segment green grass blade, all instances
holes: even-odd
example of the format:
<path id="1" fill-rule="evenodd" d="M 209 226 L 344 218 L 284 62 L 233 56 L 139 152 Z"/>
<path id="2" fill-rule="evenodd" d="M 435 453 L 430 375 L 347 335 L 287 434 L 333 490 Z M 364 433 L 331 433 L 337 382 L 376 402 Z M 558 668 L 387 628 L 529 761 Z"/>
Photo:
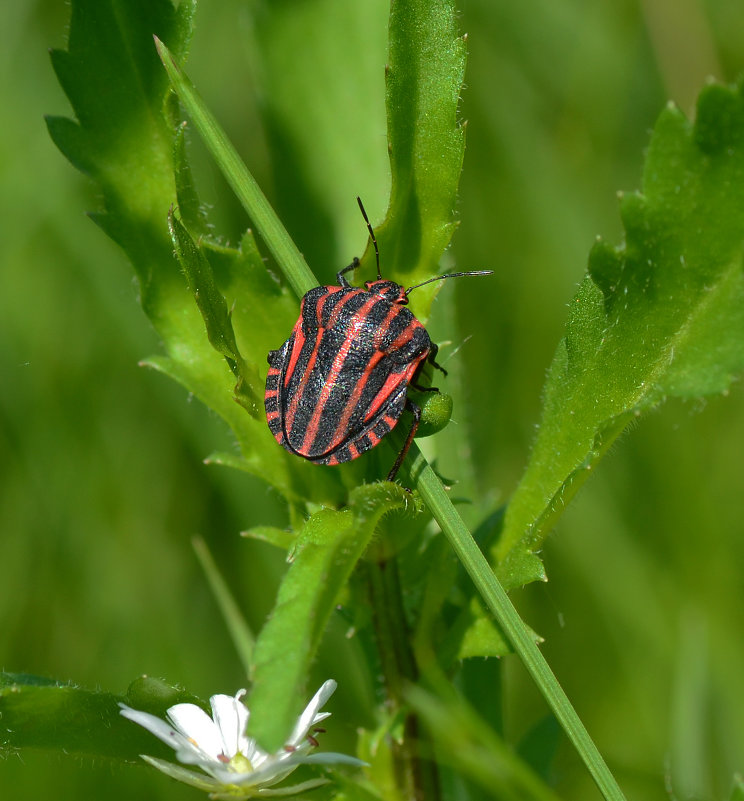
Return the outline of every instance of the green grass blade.
<path id="1" fill-rule="evenodd" d="M 255 638 L 210 552 L 206 543 L 201 537 L 194 537 L 192 541 L 192 545 L 229 632 L 234 646 L 247 676 L 251 674 Z"/>
<path id="2" fill-rule="evenodd" d="M 558 797 L 542 779 L 525 764 L 509 745 L 496 734 L 476 713 L 473 709 L 451 690 L 434 695 L 418 687 L 411 687 L 406 696 L 431 733 L 432 740 L 438 745 L 443 761 L 456 771 L 459 776 L 465 775 L 488 792 L 490 797 L 498 797 L 500 801 L 559 801 Z"/>
<path id="3" fill-rule="evenodd" d="M 414 445 L 411 450 L 411 474 L 424 501 L 451 544 L 464 568 L 468 573 L 514 649 L 521 659 L 559 722 L 581 757 L 607 801 L 621 801 L 624 797 L 597 748 L 535 642 L 531 632 L 521 619 L 500 582 L 477 545 L 433 470 Z"/>
<path id="4" fill-rule="evenodd" d="M 237 152 L 212 114 L 205 105 L 195 88 L 164 43 L 156 37 L 156 47 L 172 85 L 226 179 L 241 202 L 255 227 L 295 292 L 300 297 L 318 283 L 296 246 L 253 177 L 245 166 Z"/>

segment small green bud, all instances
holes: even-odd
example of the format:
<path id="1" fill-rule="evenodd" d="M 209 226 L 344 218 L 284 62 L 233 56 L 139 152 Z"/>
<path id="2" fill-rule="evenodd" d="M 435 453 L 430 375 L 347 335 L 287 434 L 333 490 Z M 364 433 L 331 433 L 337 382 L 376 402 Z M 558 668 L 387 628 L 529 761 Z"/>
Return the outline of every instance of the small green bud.
<path id="1" fill-rule="evenodd" d="M 422 415 L 416 437 L 425 437 L 436 433 L 443 429 L 450 422 L 453 406 L 453 397 L 445 393 L 437 392 L 435 393 L 427 393 L 425 401 L 421 405 Z"/>

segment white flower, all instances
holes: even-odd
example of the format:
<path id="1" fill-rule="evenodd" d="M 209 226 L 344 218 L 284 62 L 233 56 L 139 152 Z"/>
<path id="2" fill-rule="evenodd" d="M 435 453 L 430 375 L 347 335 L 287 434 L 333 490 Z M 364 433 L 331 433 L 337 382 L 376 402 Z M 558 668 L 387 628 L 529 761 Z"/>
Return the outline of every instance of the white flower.
<path id="1" fill-rule="evenodd" d="M 267 753 L 245 732 L 250 712 L 241 700 L 246 690 L 239 691 L 235 696 L 215 695 L 210 698 L 212 713 L 211 719 L 199 706 L 186 703 L 178 704 L 167 709 L 165 721 L 151 714 L 120 704 L 122 715 L 142 726 L 174 749 L 176 758 L 182 763 L 196 766 L 204 772 L 193 771 L 163 760 L 141 755 L 144 760 L 173 778 L 209 792 L 213 799 L 243 799 L 258 796 L 292 795 L 327 783 L 327 779 L 313 779 L 290 787 L 267 789 L 285 778 L 301 764 L 346 764 L 360 766 L 365 764 L 356 758 L 336 753 L 308 753 L 318 744 L 310 729 L 330 715 L 319 711 L 337 688 L 336 681 L 328 680 L 322 685 L 299 718 L 287 743 L 276 753 Z"/>

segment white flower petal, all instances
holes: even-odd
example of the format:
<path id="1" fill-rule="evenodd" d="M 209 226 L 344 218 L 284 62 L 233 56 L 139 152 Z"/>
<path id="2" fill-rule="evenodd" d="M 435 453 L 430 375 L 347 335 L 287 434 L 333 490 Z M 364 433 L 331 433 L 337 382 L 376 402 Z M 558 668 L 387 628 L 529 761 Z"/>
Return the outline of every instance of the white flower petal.
<path id="1" fill-rule="evenodd" d="M 244 734 L 248 719 L 248 711 L 239 699 L 240 693 L 234 697 L 220 694 L 212 696 L 210 700 L 214 722 L 220 734 L 222 742 L 222 753 L 231 760 L 237 753 L 241 744 L 241 738 L 245 742 Z M 249 755 L 245 754 L 249 759 Z"/>
<path id="2" fill-rule="evenodd" d="M 217 761 L 222 754 L 223 744 L 221 735 L 217 726 L 205 711 L 193 704 L 183 703 L 168 708 L 167 717 L 174 727 L 181 732 L 194 747 L 192 752 L 193 758 L 182 758 L 179 752 L 178 759 L 192 765 L 201 761 Z M 188 749 L 184 753 L 185 757 L 189 753 Z"/>
<path id="3" fill-rule="evenodd" d="M 142 757 L 150 764 L 172 777 L 210 793 L 214 799 L 246 799 L 264 795 L 271 796 L 294 795 L 329 782 L 324 779 L 314 779 L 291 787 L 272 789 L 302 764 L 343 764 L 358 767 L 367 764 L 353 757 L 335 753 L 310 753 L 317 744 L 313 738 L 307 736 L 310 728 L 331 714 L 319 711 L 336 689 L 336 681 L 328 680 L 318 690 L 296 723 L 289 742 L 275 753 L 264 752 L 245 732 L 250 712 L 242 702 L 244 689 L 234 696 L 216 695 L 211 698 L 212 719 L 199 707 L 192 704 L 178 704 L 168 709 L 166 721 L 144 712 L 131 709 L 122 704 L 122 714 L 142 726 L 175 749 L 175 755 L 180 762 L 198 766 L 204 773 L 195 772 L 174 764 L 148 756 Z"/>
<path id="4" fill-rule="evenodd" d="M 167 744 L 176 750 L 186 747 L 189 743 L 188 739 L 167 722 L 153 715 L 143 711 L 133 709 L 120 702 L 121 714 L 124 717 L 138 724 Z"/>
<path id="5" fill-rule="evenodd" d="M 323 713 L 322 717 L 318 716 L 318 712 L 336 690 L 337 684 L 334 680 L 327 680 L 316 693 L 303 712 L 298 720 L 287 743 L 292 746 L 297 746 L 304 738 L 311 726 L 319 720 L 325 719 L 331 713 Z"/>

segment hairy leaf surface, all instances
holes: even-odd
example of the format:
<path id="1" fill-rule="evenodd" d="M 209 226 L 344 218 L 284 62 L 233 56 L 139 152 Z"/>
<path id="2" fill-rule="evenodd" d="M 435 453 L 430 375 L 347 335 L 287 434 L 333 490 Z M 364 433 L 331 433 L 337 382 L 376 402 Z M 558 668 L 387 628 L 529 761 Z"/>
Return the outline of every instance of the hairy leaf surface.
<path id="1" fill-rule="evenodd" d="M 534 554 L 570 499 L 628 423 L 669 397 L 694 398 L 725 391 L 744 364 L 744 289 L 741 252 L 744 245 L 744 105 L 742 89 L 711 85 L 701 93 L 694 125 L 673 105 L 666 108 L 655 126 L 646 160 L 641 191 L 621 197 L 621 212 L 626 240 L 616 248 L 599 241 L 591 252 L 588 272 L 572 302 L 566 332 L 552 363 L 545 388 L 543 414 L 529 465 L 508 507 L 503 534 L 493 553 L 504 581 L 510 587 L 543 577 L 541 564 Z"/>

